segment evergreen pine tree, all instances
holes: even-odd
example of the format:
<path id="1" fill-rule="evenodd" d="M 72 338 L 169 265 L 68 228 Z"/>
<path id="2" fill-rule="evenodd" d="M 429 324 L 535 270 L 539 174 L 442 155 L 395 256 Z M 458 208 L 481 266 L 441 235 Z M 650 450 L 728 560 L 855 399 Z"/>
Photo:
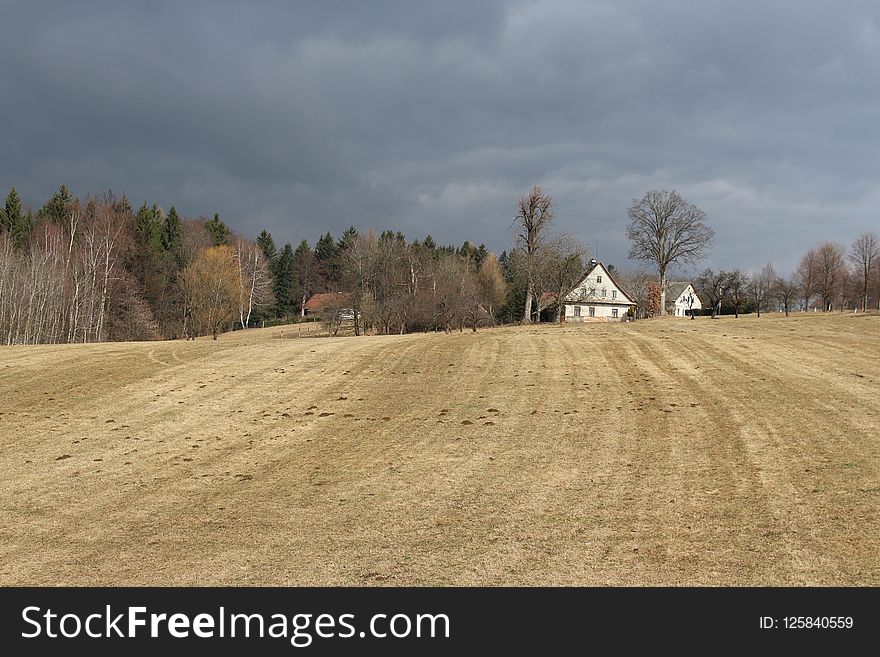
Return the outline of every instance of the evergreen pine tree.
<path id="1" fill-rule="evenodd" d="M 339 249 L 331 233 L 329 231 L 318 239 L 315 249 L 315 256 L 317 260 L 319 273 L 323 280 L 322 288 L 326 290 L 336 290 L 339 282 L 341 273 L 340 268 Z"/>
<path id="2" fill-rule="evenodd" d="M 484 244 L 481 243 L 474 253 L 475 266 L 478 270 L 485 259 L 489 254 L 489 252 Z"/>
<path id="3" fill-rule="evenodd" d="M 11 234 L 17 218 L 21 213 L 21 201 L 14 186 L 8 193 L 6 199 L 5 208 L 0 206 L 0 230 Z"/>
<path id="4" fill-rule="evenodd" d="M 215 213 L 213 219 L 206 223 L 206 227 L 211 237 L 214 246 L 228 245 L 230 240 L 231 232 L 229 228 L 219 217 L 219 213 Z"/>
<path id="5" fill-rule="evenodd" d="M 264 229 L 256 239 L 256 244 L 260 247 L 274 277 L 275 274 L 275 268 L 277 263 L 278 255 L 277 247 L 271 234 Z"/>
<path id="6" fill-rule="evenodd" d="M 126 195 L 123 193 L 121 197 L 117 203 L 115 208 L 118 213 L 127 214 L 132 213 L 133 209 Z"/>
<path id="7" fill-rule="evenodd" d="M 65 213 L 68 206 L 74 199 L 68 187 L 62 184 L 40 211 L 39 215 L 57 223 L 63 222 L 65 218 Z"/>
<path id="8" fill-rule="evenodd" d="M 0 219 L 2 219 L 2 226 L 15 246 L 20 248 L 26 244 L 29 236 L 30 228 L 30 217 L 24 212 L 21 200 L 15 187 L 12 187 L 6 197 L 5 208 L 1 208 Z"/>
<path id="9" fill-rule="evenodd" d="M 358 237 L 358 232 L 354 226 L 350 226 L 343 234 L 338 243 L 339 251 L 340 253 L 353 246 Z"/>
<path id="10" fill-rule="evenodd" d="M 293 307 L 300 315 L 304 315 L 304 305 L 316 290 L 318 280 L 315 254 L 310 248 L 308 241 L 303 239 L 294 252 L 290 268 L 291 280 L 290 296 Z"/>
<path id="11" fill-rule="evenodd" d="M 328 262 L 334 258 L 338 252 L 338 248 L 332 235 L 329 231 L 320 237 L 316 244 L 315 254 L 318 259 L 323 262 Z"/>
<path id="12" fill-rule="evenodd" d="M 162 247 L 162 234 L 161 225 L 156 216 L 155 206 L 149 209 L 145 202 L 135 215 L 135 230 L 137 242 L 140 246 L 148 248 L 150 252 L 159 251 Z"/>
<path id="13" fill-rule="evenodd" d="M 179 267 L 182 262 L 182 226 L 181 221 L 175 207 L 172 205 L 164 221 L 162 227 L 161 240 L 162 248 L 174 258 Z"/>
<path id="14" fill-rule="evenodd" d="M 274 283 L 273 287 L 275 298 L 276 317 L 289 317 L 292 313 L 294 304 L 291 298 L 292 278 L 293 249 L 289 243 L 286 243 L 280 252 L 276 262 Z"/>

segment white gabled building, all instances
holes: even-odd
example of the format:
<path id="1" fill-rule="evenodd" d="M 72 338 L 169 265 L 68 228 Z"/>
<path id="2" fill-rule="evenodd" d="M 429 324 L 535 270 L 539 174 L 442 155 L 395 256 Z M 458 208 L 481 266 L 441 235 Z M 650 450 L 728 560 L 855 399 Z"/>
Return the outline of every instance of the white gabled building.
<path id="1" fill-rule="evenodd" d="M 598 321 L 622 321 L 626 319 L 628 310 L 636 305 L 632 299 L 617 283 L 602 263 L 591 259 L 588 269 L 578 284 L 563 297 L 564 309 L 563 313 L 564 321 L 569 322 Z"/>
<path id="2" fill-rule="evenodd" d="M 692 311 L 699 311 L 703 308 L 699 297 L 690 282 L 672 282 L 667 285 L 666 295 L 667 307 L 667 313 L 680 317 L 689 316 Z"/>

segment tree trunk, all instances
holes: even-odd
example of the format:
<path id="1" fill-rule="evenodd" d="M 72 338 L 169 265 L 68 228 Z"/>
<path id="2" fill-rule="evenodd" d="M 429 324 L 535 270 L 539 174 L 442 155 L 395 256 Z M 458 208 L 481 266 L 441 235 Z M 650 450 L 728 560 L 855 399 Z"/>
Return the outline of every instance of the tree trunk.
<path id="1" fill-rule="evenodd" d="M 660 303 L 659 316 L 663 317 L 666 313 L 666 281 L 665 268 L 661 268 L 659 272 L 660 285 L 661 289 L 660 298 Z"/>
<path id="2" fill-rule="evenodd" d="M 533 287 L 533 283 L 530 276 L 527 285 L 524 313 L 523 320 L 524 323 L 531 323 L 531 311 L 532 307 Z"/>

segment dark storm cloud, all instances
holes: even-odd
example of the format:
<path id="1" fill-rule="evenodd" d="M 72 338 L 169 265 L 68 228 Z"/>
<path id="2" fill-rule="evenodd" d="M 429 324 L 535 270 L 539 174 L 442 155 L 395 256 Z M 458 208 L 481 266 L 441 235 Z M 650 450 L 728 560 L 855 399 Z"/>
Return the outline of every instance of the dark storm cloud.
<path id="1" fill-rule="evenodd" d="M 81 195 L 109 188 L 192 215 L 217 212 L 248 234 L 267 226 L 283 243 L 354 225 L 398 228 L 415 238 L 430 232 L 441 241 L 479 240 L 498 250 L 509 247 L 513 200 L 537 182 L 557 199 L 557 227 L 574 231 L 608 261 L 624 264 L 626 207 L 649 188 L 674 188 L 707 212 L 718 234 L 710 265 L 757 267 L 769 258 L 787 270 L 808 245 L 825 238 L 848 242 L 861 230 L 878 227 L 878 111 L 880 107 L 880 10 L 868 2 L 459 2 L 427 3 L 375 1 L 302 3 L 143 2 L 139 3 L 7 3 L 0 7 L 0 67 L 1 184 L 17 186 L 36 207 L 63 181 Z"/>

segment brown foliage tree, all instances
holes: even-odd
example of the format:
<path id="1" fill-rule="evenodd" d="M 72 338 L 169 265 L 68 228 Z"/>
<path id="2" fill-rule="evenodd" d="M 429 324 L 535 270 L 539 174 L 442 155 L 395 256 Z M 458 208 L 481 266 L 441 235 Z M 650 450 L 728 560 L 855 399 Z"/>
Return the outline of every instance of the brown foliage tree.
<path id="1" fill-rule="evenodd" d="M 210 333 L 215 341 L 220 332 L 231 324 L 239 308 L 239 274 L 235 259 L 235 253 L 232 247 L 224 245 L 203 249 L 183 272 L 180 278 L 186 301 L 188 322 L 184 333 L 192 336 Z"/>
<path id="2" fill-rule="evenodd" d="M 660 284 L 653 280 L 648 286 L 647 292 L 648 312 L 648 316 L 651 317 L 657 316 L 661 314 L 662 302 L 664 295 Z"/>

